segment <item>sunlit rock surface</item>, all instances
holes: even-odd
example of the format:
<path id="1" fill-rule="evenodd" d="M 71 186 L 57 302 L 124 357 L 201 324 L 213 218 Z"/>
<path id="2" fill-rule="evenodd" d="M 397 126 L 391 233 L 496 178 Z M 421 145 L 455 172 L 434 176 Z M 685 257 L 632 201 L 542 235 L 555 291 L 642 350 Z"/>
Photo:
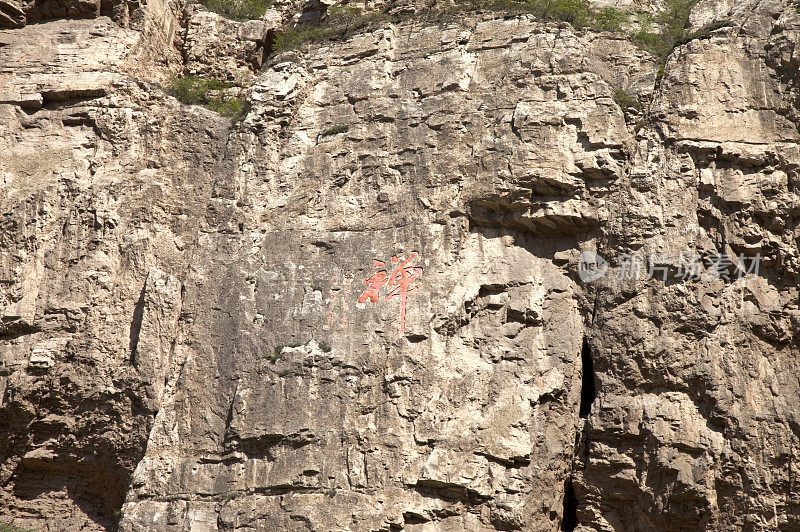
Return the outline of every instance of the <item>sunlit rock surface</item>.
<path id="1" fill-rule="evenodd" d="M 199 8 L 158 1 L 128 6 L 128 19 L 105 12 L 34 16 L 13 25 L 15 1 L 1 2 L 0 31 L 0 443 L 0 519 L 41 530 L 791 530 L 800 527 L 796 454 L 800 429 L 798 327 L 798 42 L 800 15 L 794 5 L 778 2 L 700 2 L 689 20 L 694 30 L 721 19 L 731 23 L 678 46 L 663 65 L 622 36 L 518 17 L 471 14 L 437 23 L 410 15 L 376 29 L 270 56 L 270 30 L 326 7 L 281 1 L 259 21 L 233 22 Z M 163 90 L 172 72 L 243 82 L 247 101 L 243 119 L 233 122 L 201 107 L 182 105 Z M 588 283 L 580 267 L 581 252 L 597 253 L 609 263 L 605 276 Z M 641 112 L 620 108 L 619 88 L 647 103 Z M 707 259 L 722 254 L 735 260 L 716 272 Z M 681 278 L 690 256 L 701 256 L 692 279 Z M 631 257 L 642 259 L 640 276 L 630 274 Z"/>

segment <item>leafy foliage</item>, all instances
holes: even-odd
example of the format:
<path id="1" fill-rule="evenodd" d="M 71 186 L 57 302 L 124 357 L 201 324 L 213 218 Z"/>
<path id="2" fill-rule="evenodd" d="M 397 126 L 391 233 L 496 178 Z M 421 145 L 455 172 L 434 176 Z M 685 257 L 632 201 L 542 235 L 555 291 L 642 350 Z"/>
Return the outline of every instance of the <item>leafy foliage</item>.
<path id="1" fill-rule="evenodd" d="M 633 38 L 634 42 L 645 50 L 650 52 L 664 62 L 666 58 L 685 36 L 685 27 L 688 21 L 691 10 L 698 0 L 667 0 L 665 10 L 656 16 L 644 16 L 641 22 L 641 29 Z"/>
<path id="2" fill-rule="evenodd" d="M 199 0 L 200 3 L 209 9 L 228 18 L 241 21 L 245 20 L 258 19 L 264 14 L 275 0 Z"/>
<path id="3" fill-rule="evenodd" d="M 677 46 L 688 43 L 690 41 L 710 37 L 713 33 L 715 31 L 724 27 L 729 27 L 734 24 L 729 20 L 721 20 L 706 25 L 697 31 L 693 32 L 679 40 L 674 44 Z"/>
<path id="4" fill-rule="evenodd" d="M 23 528 L 9 523 L 8 524 L 0 523 L 0 532 L 33 532 L 32 530 Z"/>
<path id="5" fill-rule="evenodd" d="M 220 80 L 195 77 L 186 77 L 180 78 L 174 75 L 170 80 L 168 92 L 183 103 L 191 105 L 200 105 L 229 118 L 236 120 L 241 119 L 243 114 L 243 102 L 239 99 L 226 97 L 220 94 L 223 90 L 237 86 L 232 83 Z"/>
<path id="6" fill-rule="evenodd" d="M 594 13 L 594 19 L 593 28 L 602 31 L 610 31 L 614 32 L 622 30 L 625 24 L 630 22 L 630 15 L 625 11 L 611 7 L 605 7 Z"/>
<path id="7" fill-rule="evenodd" d="M 347 133 L 349 130 L 349 126 L 345 125 L 337 125 L 327 129 L 320 134 L 321 137 L 325 137 L 334 135 L 342 133 Z"/>
<path id="8" fill-rule="evenodd" d="M 543 20 L 567 22 L 578 28 L 587 27 L 601 31 L 620 31 L 623 24 L 630 20 L 627 12 L 613 7 L 595 8 L 586 0 L 459 0 L 458 3 L 471 9 L 502 11 L 510 14 L 523 13 L 529 13 Z"/>
<path id="9" fill-rule="evenodd" d="M 296 342 L 291 342 L 293 343 L 283 344 L 279 344 L 274 347 L 273 352 L 274 357 L 277 358 L 285 347 L 294 348 L 298 347 L 304 344 Z"/>
<path id="10" fill-rule="evenodd" d="M 637 97 L 622 89 L 618 89 L 614 91 L 614 101 L 625 111 L 632 108 L 637 111 L 641 112 L 643 108 L 641 103 Z"/>
<path id="11" fill-rule="evenodd" d="M 237 120 L 242 118 L 244 106 L 242 100 L 233 98 L 229 99 L 212 98 L 203 106 L 223 116 L 229 117 Z"/>
<path id="12" fill-rule="evenodd" d="M 346 37 L 353 34 L 377 28 L 383 22 L 393 20 L 393 17 L 383 13 L 375 12 L 361 15 L 357 10 L 347 7 L 336 7 L 329 9 L 325 19 L 322 24 L 289 28 L 274 37 L 271 48 L 272 55 L 297 48 L 306 42 L 328 40 Z"/>
<path id="13" fill-rule="evenodd" d="M 533 8 L 534 14 L 546 20 L 560 21 L 567 22 L 578 28 L 591 26 L 593 22 L 594 11 L 587 0 L 532 0 L 528 2 Z"/>
<path id="14" fill-rule="evenodd" d="M 196 77 L 173 77 L 170 81 L 170 93 L 183 103 L 191 105 L 201 105 L 207 102 L 208 95 L 209 91 L 220 91 L 234 86 L 234 84 L 215 79 L 207 79 Z"/>

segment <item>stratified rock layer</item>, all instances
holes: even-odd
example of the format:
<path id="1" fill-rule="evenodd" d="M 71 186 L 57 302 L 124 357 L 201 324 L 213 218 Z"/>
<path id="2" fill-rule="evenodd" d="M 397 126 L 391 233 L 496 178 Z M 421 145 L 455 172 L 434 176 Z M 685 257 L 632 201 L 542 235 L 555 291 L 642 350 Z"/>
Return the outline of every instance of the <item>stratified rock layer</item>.
<path id="1" fill-rule="evenodd" d="M 800 525 L 796 483 L 798 423 L 798 202 L 797 53 L 800 13 L 779 2 L 700 3 L 692 13 L 692 30 L 725 18 L 732 22 L 675 48 L 660 76 L 658 62 L 622 37 L 522 17 L 465 16 L 437 25 L 415 19 L 277 55 L 258 71 L 268 48 L 267 30 L 291 18 L 283 1 L 260 22 L 234 23 L 198 9 L 152 1 L 139 9 L 134 30 L 108 19 L 60 20 L 0 32 L 0 280 L 2 291 L 0 439 L 2 515 L 21 525 L 46 529 L 199 530 L 757 530 L 796 530 Z M 248 114 L 235 124 L 205 109 L 180 105 L 157 84 L 170 70 L 248 82 Z M 606 276 L 589 283 L 578 274 L 581 251 L 600 253 L 610 263 Z M 689 256 L 737 258 L 721 276 L 701 259 L 696 279 L 681 279 Z M 615 89 L 626 89 L 650 104 L 638 118 L 615 102 Z M 622 275 L 635 257 L 649 258 L 639 279 Z M 761 259 L 759 271 L 740 277 L 737 259 Z M 0 22 L 17 13 L 0 2 Z"/>

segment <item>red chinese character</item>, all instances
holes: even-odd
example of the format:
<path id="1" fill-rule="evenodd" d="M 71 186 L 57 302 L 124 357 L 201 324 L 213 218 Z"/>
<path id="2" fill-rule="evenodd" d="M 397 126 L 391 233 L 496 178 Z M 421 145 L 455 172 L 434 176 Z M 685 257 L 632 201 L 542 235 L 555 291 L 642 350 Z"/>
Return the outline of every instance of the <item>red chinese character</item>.
<path id="1" fill-rule="evenodd" d="M 385 267 L 385 263 L 383 261 L 373 260 L 375 266 L 370 271 L 362 282 L 362 283 L 368 287 L 361 295 L 358 300 L 358 303 L 363 303 L 369 300 L 371 303 L 377 303 L 380 298 L 380 290 L 387 281 L 387 274 L 386 270 L 380 270 L 373 274 L 375 271 Z"/>
<path id="2" fill-rule="evenodd" d="M 399 295 L 401 308 L 399 336 L 402 336 L 405 328 L 405 320 L 407 295 L 416 291 L 418 288 L 411 288 L 411 286 L 424 269 L 420 267 L 405 267 L 412 261 L 418 257 L 418 253 L 412 252 L 404 262 L 393 271 L 388 280 L 388 286 L 393 288 L 385 299 L 387 301 Z M 393 264 L 397 264 L 401 259 L 396 256 L 391 259 Z"/>

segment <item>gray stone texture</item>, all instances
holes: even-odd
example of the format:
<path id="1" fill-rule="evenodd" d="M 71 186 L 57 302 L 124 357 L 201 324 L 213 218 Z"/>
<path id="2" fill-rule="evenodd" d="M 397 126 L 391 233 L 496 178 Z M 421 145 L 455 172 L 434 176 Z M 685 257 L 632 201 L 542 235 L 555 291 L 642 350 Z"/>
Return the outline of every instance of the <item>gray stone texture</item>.
<path id="1" fill-rule="evenodd" d="M 800 528 L 799 445 L 798 254 L 798 9 L 788 2 L 703 1 L 692 11 L 692 28 L 728 18 L 733 24 L 677 47 L 658 77 L 658 61 L 623 37 L 520 16 L 467 15 L 437 25 L 412 18 L 265 59 L 266 33 L 314 8 L 281 1 L 261 20 L 241 23 L 165 0 L 151 0 L 137 8 L 136 24 L 121 24 L 85 2 L 40 12 L 39 18 L 92 17 L 34 23 L 26 7 L 0 0 L 0 34 L 0 519 L 40 530 L 559 530 L 574 498 L 577 530 L 796 530 Z M 167 96 L 162 85 L 174 71 L 244 82 L 248 101 L 245 118 L 237 123 Z M 677 256 L 687 254 L 763 256 L 757 276 L 679 280 Z M 667 279 L 619 279 L 623 254 L 661 256 Z M 581 251 L 597 252 L 610 261 L 609 274 L 594 283 L 582 282 L 577 268 Z M 613 97 L 622 88 L 648 102 L 642 114 L 622 110 Z M 413 282 L 403 297 L 401 272 Z"/>

